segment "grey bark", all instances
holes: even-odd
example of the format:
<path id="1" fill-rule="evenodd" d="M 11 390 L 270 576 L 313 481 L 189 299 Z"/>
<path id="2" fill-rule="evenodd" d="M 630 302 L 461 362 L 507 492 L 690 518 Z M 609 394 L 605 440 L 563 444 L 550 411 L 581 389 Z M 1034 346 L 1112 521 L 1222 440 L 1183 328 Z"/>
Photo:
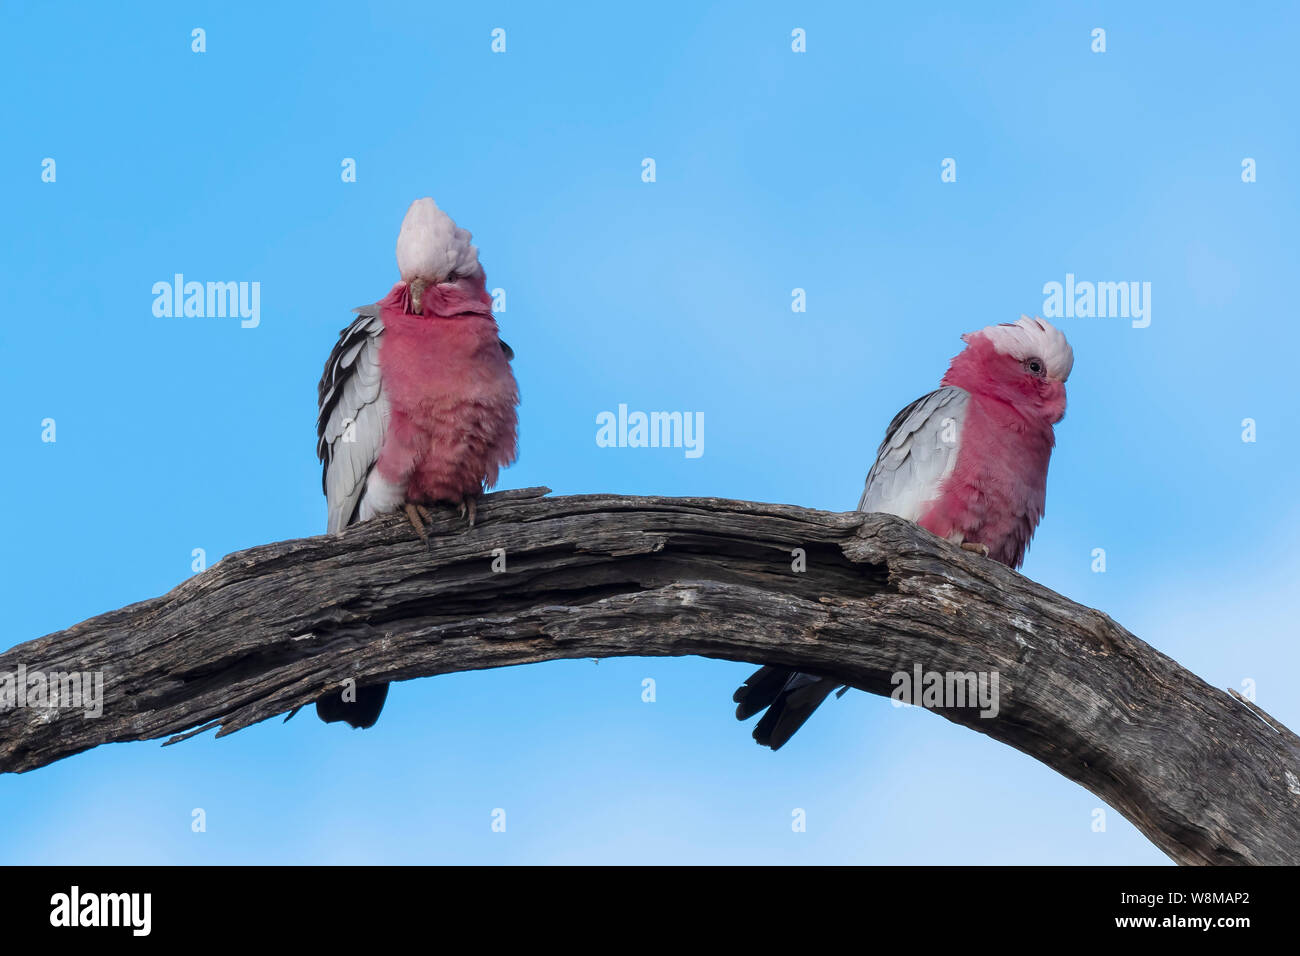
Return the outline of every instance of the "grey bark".
<path id="1" fill-rule="evenodd" d="M 116 610 L 0 653 L 0 672 L 103 671 L 106 701 L 102 717 L 86 718 L 79 710 L 14 707 L 0 711 L 0 772 L 28 771 L 103 743 L 173 736 L 168 744 L 219 725 L 219 737 L 312 701 L 350 677 L 362 684 L 566 658 L 689 655 L 792 666 L 887 696 L 899 671 L 997 672 L 1000 712 L 984 719 L 976 708 L 935 708 L 942 716 L 1021 750 L 1097 794 L 1178 863 L 1300 863 L 1300 738 L 1249 702 L 1210 686 L 1097 611 L 1079 605 L 996 563 L 959 549 L 894 516 L 820 512 L 792 506 L 714 499 L 610 496 L 544 497 L 546 488 L 485 496 L 474 528 L 450 512 L 435 517 L 427 550 L 398 515 L 362 523 L 343 534 L 270 543 L 231 555 L 162 596 Z M 730 721 L 726 687 L 719 687 L 718 721 Z M 797 548 L 806 556 L 806 571 L 794 571 Z M 753 746 L 737 724 L 737 746 Z"/>

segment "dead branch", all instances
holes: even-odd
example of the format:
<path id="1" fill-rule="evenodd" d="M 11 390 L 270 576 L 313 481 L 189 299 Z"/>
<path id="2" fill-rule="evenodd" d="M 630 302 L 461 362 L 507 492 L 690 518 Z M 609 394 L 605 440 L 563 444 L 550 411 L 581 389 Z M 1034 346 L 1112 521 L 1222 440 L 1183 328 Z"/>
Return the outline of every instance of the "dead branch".
<path id="1" fill-rule="evenodd" d="M 1040 760 L 1108 802 L 1179 863 L 1300 863 L 1300 738 L 1254 706 L 1210 686 L 1094 609 L 1082 607 L 987 559 L 966 553 L 898 518 L 726 500 L 598 495 L 547 498 L 542 488 L 484 497 L 474 529 L 450 513 L 435 519 L 428 551 L 398 516 L 370 521 L 339 535 L 284 541 L 236 553 L 160 597 L 105 614 L 0 653 L 0 673 L 103 671 L 106 695 L 103 716 L 88 719 L 79 710 L 16 706 L 0 711 L 0 771 L 26 771 L 107 742 L 150 739 L 220 726 L 219 737 L 304 704 L 352 677 L 361 684 L 568 658 L 689 655 L 796 666 L 877 694 L 891 694 L 898 671 L 997 672 L 1000 712 L 984 719 L 975 707 L 938 709 L 944 717 L 1000 740 Z M 730 720 L 726 687 L 719 687 L 719 720 Z M 806 571 L 795 571 L 795 548 L 806 555 Z M 737 726 L 737 746 L 751 745 Z"/>

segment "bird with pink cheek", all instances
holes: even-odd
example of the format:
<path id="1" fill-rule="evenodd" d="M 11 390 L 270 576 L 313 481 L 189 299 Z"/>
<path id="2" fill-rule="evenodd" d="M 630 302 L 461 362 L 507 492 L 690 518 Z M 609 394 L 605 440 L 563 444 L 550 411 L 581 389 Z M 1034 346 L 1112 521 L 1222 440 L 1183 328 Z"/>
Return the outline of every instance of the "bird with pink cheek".
<path id="1" fill-rule="evenodd" d="M 993 325 L 961 337 L 968 346 L 953 359 L 938 389 L 908 405 L 892 420 L 869 473 L 857 511 L 897 514 L 954 543 L 1013 568 L 1020 567 L 1035 529 L 1044 512 L 1047 470 L 1054 441 L 1053 426 L 1063 418 L 1066 406 L 1065 385 L 1073 365 L 1073 351 L 1062 333 L 1046 321 L 1022 316 L 1016 323 Z M 837 686 L 834 680 L 767 665 L 753 674 L 734 694 L 737 718 L 743 720 L 765 710 L 752 735 L 759 744 L 779 750 Z"/>
<path id="2" fill-rule="evenodd" d="M 318 455 L 323 464 L 322 482 L 327 501 L 327 528 L 331 534 L 378 514 L 403 510 L 418 535 L 426 541 L 431 505 L 456 505 L 473 526 L 477 497 L 496 482 L 499 470 L 516 459 L 518 387 L 509 363 L 514 354 L 501 339 L 471 233 L 458 227 L 429 197 L 412 202 L 401 225 L 396 252 L 401 279 L 380 302 L 354 310 L 360 316 L 341 332 L 319 384 Z M 354 727 L 370 727 L 377 719 L 387 696 L 387 683 L 356 688 L 354 695 L 334 693 L 317 701 L 317 713 L 325 722 L 345 721 Z"/>

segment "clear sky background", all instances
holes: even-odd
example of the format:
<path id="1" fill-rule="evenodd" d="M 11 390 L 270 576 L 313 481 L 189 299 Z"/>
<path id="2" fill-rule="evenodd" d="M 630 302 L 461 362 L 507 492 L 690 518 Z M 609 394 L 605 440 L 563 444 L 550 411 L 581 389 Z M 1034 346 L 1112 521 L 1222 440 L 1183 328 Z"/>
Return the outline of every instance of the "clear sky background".
<path id="1" fill-rule="evenodd" d="M 381 298 L 397 278 L 393 244 L 408 202 L 428 194 L 474 235 L 491 286 L 508 290 L 500 321 L 521 387 L 521 458 L 499 487 L 549 486 L 557 493 L 711 495 L 851 510 L 889 418 L 938 382 L 965 331 L 1043 311 L 1043 284 L 1066 279 L 1151 282 L 1151 325 L 1136 330 L 1126 318 L 1060 319 L 1077 355 L 1041 523 L 1023 573 L 1109 615 L 1219 688 L 1254 683 L 1262 707 L 1300 728 L 1297 574 L 1295 288 L 1299 243 L 1296 5 L 1127 4 L 891 5 L 869 4 L 339 4 L 331 13 L 246 4 L 5 4 L 1 6 L 0 277 L 8 320 L 1 322 L 5 647 L 166 591 L 190 575 L 193 548 L 209 556 L 325 530 L 314 430 L 316 380 L 351 307 Z M 729 701 L 750 665 L 688 658 L 581 660 L 395 684 L 378 726 L 355 732 L 305 714 L 219 739 L 109 745 L 25 775 L 0 777 L 0 861 L 13 863 L 496 862 L 1160 863 L 1167 859 L 1113 810 L 1094 833 L 1096 797 L 1024 755 L 934 715 L 857 692 L 829 701 L 782 752 L 757 748 Z M 704 412 L 705 452 L 597 447 L 595 415 L 617 407 Z M 180 272 L 192 279 L 261 282 L 261 322 L 153 316 L 151 286 Z M 807 833 L 791 832 L 792 809 L 807 810 Z M 491 832 L 493 808 L 507 809 L 507 832 Z M 807 53 L 791 52 L 792 29 L 806 29 Z M 656 678 L 657 702 L 641 701 L 642 678 Z M 206 53 L 191 52 L 192 28 L 206 29 Z M 791 312 L 793 288 L 806 289 L 807 312 Z M 57 442 L 40 441 L 44 418 L 56 419 Z M 343 159 L 356 159 L 357 182 L 341 182 Z M 205 809 L 207 832 L 191 832 L 192 809 Z M 1257 442 L 1242 442 L 1243 418 L 1256 419 Z M 641 181 L 643 158 L 656 160 L 657 182 Z M 490 51 L 496 27 L 506 29 L 506 53 Z M 1093 572 L 1093 548 L 1106 549 L 1106 573 Z M 1096 27 L 1106 29 L 1106 53 L 1091 52 Z"/>

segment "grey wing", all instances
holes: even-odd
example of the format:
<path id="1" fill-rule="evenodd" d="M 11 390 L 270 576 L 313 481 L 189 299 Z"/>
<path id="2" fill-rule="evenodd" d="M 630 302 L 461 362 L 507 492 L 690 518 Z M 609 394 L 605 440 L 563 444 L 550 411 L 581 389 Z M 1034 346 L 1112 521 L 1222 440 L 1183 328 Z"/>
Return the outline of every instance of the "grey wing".
<path id="1" fill-rule="evenodd" d="M 358 308 L 359 317 L 342 332 L 327 361 L 318 390 L 318 456 L 323 464 L 322 484 L 327 500 L 329 533 L 340 531 L 356 519 L 358 507 L 379 454 L 389 422 L 390 406 L 384 391 L 379 364 L 379 348 L 384 329 L 377 305 Z"/>
<path id="2" fill-rule="evenodd" d="M 857 510 L 897 514 L 911 521 L 919 520 L 929 504 L 938 497 L 943 484 L 955 466 L 963 427 L 969 405 L 969 393 L 958 387 L 946 386 L 924 396 L 903 409 L 892 421 L 869 474 Z"/>

